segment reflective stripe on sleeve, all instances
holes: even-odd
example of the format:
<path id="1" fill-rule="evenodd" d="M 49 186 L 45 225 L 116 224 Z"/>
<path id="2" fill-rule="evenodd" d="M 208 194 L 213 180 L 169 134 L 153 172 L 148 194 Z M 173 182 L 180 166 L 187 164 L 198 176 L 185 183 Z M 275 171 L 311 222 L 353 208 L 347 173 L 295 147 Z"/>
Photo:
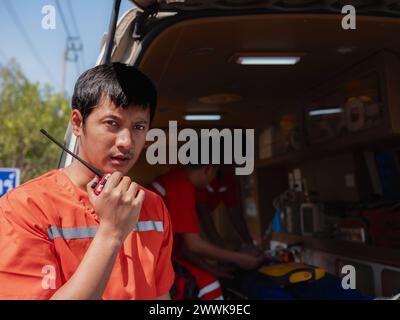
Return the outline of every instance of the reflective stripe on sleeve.
<path id="1" fill-rule="evenodd" d="M 58 238 L 62 238 L 68 240 L 72 239 L 76 239 L 93 238 L 96 234 L 98 228 L 97 226 L 89 227 L 65 228 L 60 228 L 56 226 L 52 226 L 48 228 L 48 236 L 50 240 Z M 143 232 L 150 231 L 164 232 L 163 221 L 139 221 L 133 231 Z"/>

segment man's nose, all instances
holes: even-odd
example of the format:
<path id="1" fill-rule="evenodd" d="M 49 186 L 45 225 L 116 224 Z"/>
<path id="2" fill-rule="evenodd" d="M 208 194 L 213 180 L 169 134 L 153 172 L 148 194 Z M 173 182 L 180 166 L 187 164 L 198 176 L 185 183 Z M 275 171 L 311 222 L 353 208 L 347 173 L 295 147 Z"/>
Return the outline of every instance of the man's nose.
<path id="1" fill-rule="evenodd" d="M 133 144 L 133 139 L 131 131 L 127 129 L 124 129 L 119 132 L 117 136 L 116 143 L 117 147 L 119 148 L 128 150 L 132 148 Z"/>

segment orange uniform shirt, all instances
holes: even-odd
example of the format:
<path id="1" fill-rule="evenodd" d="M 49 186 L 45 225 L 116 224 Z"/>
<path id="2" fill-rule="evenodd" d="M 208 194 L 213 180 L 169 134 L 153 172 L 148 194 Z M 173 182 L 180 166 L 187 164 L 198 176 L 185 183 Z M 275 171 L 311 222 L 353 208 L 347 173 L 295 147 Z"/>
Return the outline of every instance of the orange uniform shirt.
<path id="1" fill-rule="evenodd" d="M 200 226 L 195 205 L 195 188 L 182 167 L 178 166 L 178 167 L 173 168 L 167 173 L 157 178 L 150 187 L 154 191 L 158 193 L 163 199 L 171 216 L 172 227 L 174 235 L 174 250 L 173 254 L 174 258 L 181 258 L 180 249 L 182 245 L 182 234 L 189 233 L 200 233 Z"/>
<path id="2" fill-rule="evenodd" d="M 87 193 L 77 188 L 67 176 L 59 170 L 54 170 L 28 182 L 0 198 L 0 299 L 48 299 L 65 283 L 71 278 L 89 247 L 99 225 L 99 221 L 89 200 Z M 174 273 L 171 261 L 172 241 L 172 231 L 168 212 L 161 198 L 151 191 L 145 189 L 145 198 L 137 226 L 127 238 L 120 250 L 104 293 L 103 299 L 154 299 L 169 292 L 174 280 Z M 52 276 L 55 281 L 50 281 Z"/>

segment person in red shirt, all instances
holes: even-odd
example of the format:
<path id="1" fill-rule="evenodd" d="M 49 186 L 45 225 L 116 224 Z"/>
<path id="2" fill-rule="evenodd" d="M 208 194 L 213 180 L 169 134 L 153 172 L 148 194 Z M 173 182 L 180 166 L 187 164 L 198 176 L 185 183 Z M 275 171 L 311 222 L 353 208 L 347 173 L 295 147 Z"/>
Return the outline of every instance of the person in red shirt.
<path id="1" fill-rule="evenodd" d="M 221 262 L 230 262 L 245 269 L 253 269 L 262 263 L 264 257 L 260 255 L 256 257 L 254 255 L 227 250 L 211 243 L 200 236 L 200 228 L 198 218 L 196 211 L 196 188 L 205 188 L 214 178 L 216 173 L 217 167 L 212 165 L 187 165 L 183 167 L 181 166 L 172 169 L 166 174 L 161 176 L 154 181 L 150 187 L 163 197 L 166 206 L 171 216 L 172 229 L 174 234 L 173 259 L 181 265 L 187 268 L 194 277 L 199 288 L 198 298 L 206 300 L 223 299 L 222 293 L 219 281 L 212 274 L 212 270 L 206 265 L 202 263 L 202 258 L 209 258 Z"/>
<path id="2" fill-rule="evenodd" d="M 159 196 L 135 183 L 126 175 L 138 158 L 145 143 L 145 138 L 156 107 L 156 90 L 151 81 L 136 68 L 119 63 L 114 63 L 97 66 L 83 73 L 77 81 L 72 100 L 71 124 L 73 133 L 77 137 L 80 157 L 104 173 L 112 173 L 102 192 L 97 197 L 92 188 L 98 178 L 77 160 L 62 170 L 53 170 L 14 189 L 0 199 L 0 299 L 170 299 L 169 292 L 175 277 L 171 260 L 172 244 L 172 233 L 169 214 L 162 200 Z"/>
<path id="3" fill-rule="evenodd" d="M 196 188 L 196 209 L 198 214 L 202 229 L 209 240 L 215 244 L 221 246 L 225 246 L 224 242 L 217 230 L 211 215 L 219 205 L 223 204 L 234 229 L 239 236 L 242 242 L 242 247 L 254 248 L 252 237 L 249 233 L 246 222 L 241 210 L 237 195 L 238 191 L 234 176 L 230 172 L 226 172 L 222 167 L 219 167 L 216 177 L 212 181 L 206 188 Z"/>

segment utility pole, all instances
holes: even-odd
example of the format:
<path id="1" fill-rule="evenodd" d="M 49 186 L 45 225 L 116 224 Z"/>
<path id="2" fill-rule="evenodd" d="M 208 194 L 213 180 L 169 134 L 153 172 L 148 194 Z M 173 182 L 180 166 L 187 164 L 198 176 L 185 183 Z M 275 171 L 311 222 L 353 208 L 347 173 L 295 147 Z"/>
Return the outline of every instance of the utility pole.
<path id="1" fill-rule="evenodd" d="M 67 54 L 67 49 L 64 49 L 62 57 L 62 64 L 61 77 L 61 81 L 60 92 L 62 96 L 65 96 L 65 78 L 66 72 Z"/>
<path id="2" fill-rule="evenodd" d="M 61 83 L 60 92 L 64 97 L 65 95 L 65 82 L 66 76 L 67 62 L 73 62 L 78 63 L 79 54 L 77 54 L 83 50 L 83 46 L 81 41 L 79 37 L 67 37 L 65 51 L 64 49 L 63 56 L 62 64 L 61 77 Z"/>

